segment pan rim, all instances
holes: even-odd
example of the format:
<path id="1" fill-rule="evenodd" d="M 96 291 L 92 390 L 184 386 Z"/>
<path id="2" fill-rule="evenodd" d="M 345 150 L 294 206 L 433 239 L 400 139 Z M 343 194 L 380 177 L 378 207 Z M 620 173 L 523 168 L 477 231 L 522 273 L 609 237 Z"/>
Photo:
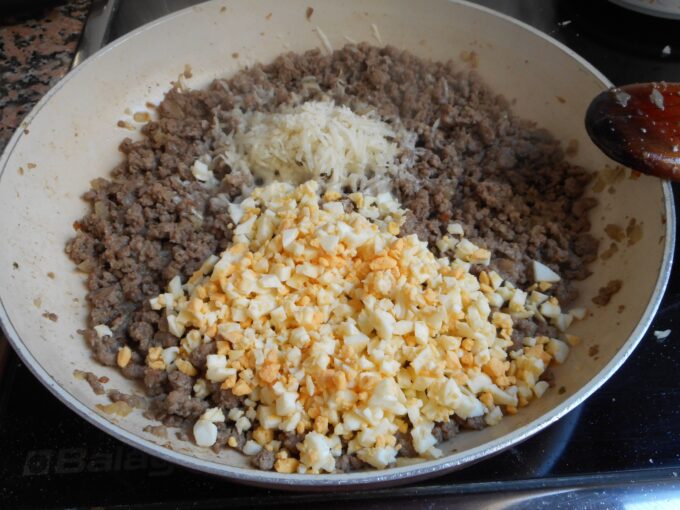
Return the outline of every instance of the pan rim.
<path id="1" fill-rule="evenodd" d="M 408 466 L 354 473 L 309 475 L 272 473 L 250 468 L 235 467 L 164 448 L 119 426 L 96 413 L 61 386 L 38 362 L 21 339 L 10 318 L 0 290 L 0 326 L 14 349 L 24 363 L 51 393 L 81 417 L 112 436 L 151 455 L 184 467 L 248 484 L 292 490 L 326 490 L 345 487 L 376 487 L 394 485 L 446 473 L 500 452 L 534 435 L 559 419 L 579 405 L 608 380 L 630 355 L 642 339 L 659 306 L 670 276 L 675 246 L 676 228 L 675 206 L 670 182 L 662 182 L 666 220 L 666 234 L 663 257 L 652 295 L 638 324 L 616 354 L 593 379 L 561 404 L 531 422 L 496 439 L 460 453 Z M 177 17 L 189 15 L 198 6 L 193 6 L 162 17 L 129 33 L 98 51 L 60 81 L 44 96 L 25 118 L 8 143 L 0 160 L 0 186 L 11 154 L 22 137 L 24 125 L 29 125 L 53 96 L 84 69 L 116 47 L 157 26 Z M 563 44 L 530 25 L 509 16 L 465 0 L 448 0 L 449 2 L 480 11 L 526 30 L 556 47 L 580 65 L 605 87 L 612 87 L 611 82 L 585 59 Z"/>

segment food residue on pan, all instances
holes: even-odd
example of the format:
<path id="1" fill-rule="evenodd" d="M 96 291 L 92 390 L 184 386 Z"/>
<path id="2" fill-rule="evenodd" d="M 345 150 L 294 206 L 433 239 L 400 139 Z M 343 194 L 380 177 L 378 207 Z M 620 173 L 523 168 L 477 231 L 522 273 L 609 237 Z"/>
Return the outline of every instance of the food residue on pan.
<path id="1" fill-rule="evenodd" d="M 619 242 L 623 241 L 626 237 L 626 233 L 623 228 L 618 225 L 611 224 L 606 225 L 604 230 L 607 235 L 613 240 Z"/>
<path id="2" fill-rule="evenodd" d="M 307 7 L 305 13 L 305 17 L 307 21 L 310 21 L 314 12 L 314 8 L 310 7 Z"/>
<path id="3" fill-rule="evenodd" d="M 57 322 L 58 320 L 58 315 L 55 313 L 47 311 L 44 311 L 42 315 L 45 318 L 53 322 Z"/>
<path id="4" fill-rule="evenodd" d="M 168 438 L 167 427 L 160 425 L 148 425 L 143 428 L 144 431 L 161 438 Z"/>
<path id="5" fill-rule="evenodd" d="M 610 243 L 610 244 L 609 248 L 608 248 L 601 253 L 600 258 L 604 261 L 608 260 L 610 258 L 618 252 L 618 245 L 615 243 Z"/>
<path id="6" fill-rule="evenodd" d="M 614 295 L 619 292 L 623 284 L 622 280 L 616 279 L 612 280 L 598 290 L 598 295 L 592 298 L 592 302 L 599 306 L 606 306 L 611 300 Z"/>
<path id="7" fill-rule="evenodd" d="M 631 246 L 637 243 L 642 239 L 643 235 L 642 223 L 637 223 L 637 220 L 635 218 L 631 218 L 626 228 L 626 234 L 628 241 L 628 245 Z"/>
<path id="8" fill-rule="evenodd" d="M 628 246 L 632 246 L 639 242 L 643 237 L 644 232 L 642 223 L 638 223 L 637 218 L 630 218 L 625 229 L 619 225 L 613 224 L 607 224 L 604 229 L 607 236 L 614 241 L 610 245 L 608 249 L 602 252 L 600 256 L 602 260 L 606 260 L 610 258 L 619 251 L 618 243 L 626 241 Z"/>
<path id="9" fill-rule="evenodd" d="M 478 67 L 479 60 L 478 55 L 475 51 L 470 51 L 464 50 L 460 52 L 460 58 L 465 62 L 470 65 L 470 67 L 474 69 Z"/>
<path id="10" fill-rule="evenodd" d="M 598 242 L 589 232 L 588 212 L 598 202 L 583 195 L 591 175 L 567 161 L 557 139 L 514 116 L 505 100 L 487 89 L 475 72 L 476 52 L 461 55 L 469 64 L 462 72 L 452 63 L 426 62 L 396 48 L 354 45 L 335 52 L 319 27 L 315 31 L 328 53 L 286 54 L 267 66 L 254 65 L 228 80 L 216 80 L 204 91 L 191 91 L 180 77 L 141 132 L 141 139 L 120 144 L 125 159 L 109 179 L 96 179 L 86 196 L 93 212 L 74 225 L 78 232 L 66 250 L 89 281 L 90 326 L 84 333 L 96 359 L 144 385 L 149 401 L 112 391 L 104 412 L 127 414 L 138 403 L 147 416 L 194 433 L 183 437 L 215 451 L 232 447 L 250 456 L 257 468 L 289 473 L 343 472 L 435 458 L 443 453 L 440 445 L 464 430 L 493 426 L 553 389 L 552 367 L 565 362 L 570 349 L 577 349 L 582 340 L 567 331 L 573 321 L 585 318 L 587 311 L 572 304 L 578 295 L 571 283 L 588 277 L 588 264 L 597 258 Z"/>
<path id="11" fill-rule="evenodd" d="M 151 120 L 150 114 L 147 112 L 135 112 L 133 115 L 133 120 L 136 122 L 141 123 L 145 123 Z"/>
<path id="12" fill-rule="evenodd" d="M 569 140 L 569 141 L 565 150 L 565 154 L 569 157 L 575 157 L 578 153 L 579 148 L 579 144 L 578 140 L 574 139 Z"/>
<path id="13" fill-rule="evenodd" d="M 592 185 L 592 189 L 595 193 L 599 193 L 605 190 L 607 186 L 614 185 L 625 179 L 629 172 L 631 171 L 619 165 L 611 166 L 607 165 L 604 169 L 599 172 Z"/>
<path id="14" fill-rule="evenodd" d="M 56 277 L 55 273 L 51 271 L 47 273 L 47 277 L 51 279 L 55 279 Z"/>
<path id="15" fill-rule="evenodd" d="M 382 37 L 381 36 L 378 27 L 375 23 L 372 23 L 371 26 L 372 35 L 378 43 L 379 45 L 383 45 Z"/>
<path id="16" fill-rule="evenodd" d="M 333 53 L 333 48 L 328 38 L 325 33 L 324 33 L 320 27 L 316 26 L 313 30 L 317 35 L 321 43 L 325 50 L 329 53 Z"/>
<path id="17" fill-rule="evenodd" d="M 128 404 L 124 401 L 119 401 L 108 404 L 96 404 L 96 408 L 103 412 L 107 414 L 120 416 L 121 417 L 126 417 L 132 412 L 133 408 Z"/>
<path id="18" fill-rule="evenodd" d="M 123 128 L 129 130 L 134 131 L 135 129 L 130 123 L 124 120 L 119 120 L 116 125 L 118 126 L 116 127 Z"/>
<path id="19" fill-rule="evenodd" d="M 563 104 L 567 102 L 565 98 L 561 96 L 556 96 L 557 101 Z"/>
<path id="20" fill-rule="evenodd" d="M 588 351 L 588 355 L 591 357 L 596 357 L 599 353 L 599 345 L 594 345 L 590 347 Z"/>
<path id="21" fill-rule="evenodd" d="M 109 381 L 103 381 L 95 374 L 91 372 L 78 370 L 77 369 L 73 371 L 73 376 L 77 379 L 81 379 L 86 381 L 90 386 L 93 391 L 96 395 L 102 395 L 106 392 L 103 383 L 108 382 Z"/>

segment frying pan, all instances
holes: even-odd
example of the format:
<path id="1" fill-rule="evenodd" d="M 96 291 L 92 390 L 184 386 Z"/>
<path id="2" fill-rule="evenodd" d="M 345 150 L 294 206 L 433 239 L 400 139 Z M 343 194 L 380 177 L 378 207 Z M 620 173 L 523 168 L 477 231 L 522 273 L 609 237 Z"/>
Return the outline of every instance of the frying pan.
<path id="1" fill-rule="evenodd" d="M 4 246 L 0 253 L 0 317 L 5 334 L 28 367 L 59 399 L 85 419 L 115 437 L 146 452 L 186 467 L 255 485 L 293 489 L 331 489 L 346 486 L 383 486 L 429 477 L 473 463 L 520 442 L 566 414 L 602 385 L 632 352 L 649 325 L 662 296 L 670 272 L 675 234 L 675 213 L 669 184 L 649 177 L 630 178 L 630 171 L 604 171 L 607 187 L 596 194 L 600 204 L 592 212 L 592 231 L 609 246 L 603 228 L 609 224 L 624 226 L 633 218 L 643 227 L 640 241 L 622 244 L 615 255 L 592 263 L 593 276 L 579 284 L 581 304 L 592 310 L 587 319 L 573 326 L 573 333 L 584 338 L 583 344 L 573 349 L 567 362 L 555 370 L 557 386 L 522 411 L 485 430 L 461 434 L 445 444 L 442 459 L 389 469 L 341 474 L 303 475 L 258 471 L 250 466 L 247 458 L 234 451 L 213 452 L 176 439 L 173 433 L 162 439 L 143 430 L 150 422 L 137 410 L 124 418 L 101 412 L 95 405 L 108 402 L 104 396 L 96 396 L 84 381 L 74 378 L 73 369 L 88 370 L 111 379 L 106 388 L 132 393 L 142 391 L 114 369 L 97 365 L 77 331 L 86 321 L 84 282 L 64 253 L 64 243 L 75 234 L 71 225 L 87 211 L 80 197 L 94 177 L 105 176 L 122 159 L 116 147 L 123 137 L 140 135 L 116 125 L 119 120 L 132 121 L 128 113 L 143 110 L 147 101 L 156 103 L 188 64 L 194 76 L 187 83 L 195 89 L 257 61 L 267 62 L 285 50 L 300 51 L 321 46 L 321 32 L 336 49 L 349 39 L 403 47 L 420 56 L 439 60 L 458 59 L 462 51 L 477 53 L 478 71 L 489 85 L 512 101 L 515 112 L 551 130 L 559 139 L 579 146 L 573 161 L 598 173 L 611 163 L 590 143 L 582 123 L 589 100 L 610 84 L 596 69 L 560 44 L 528 26 L 483 8 L 460 1 L 430 0 L 426 2 L 396 1 L 235 0 L 209 2 L 181 11 L 143 27 L 101 50 L 55 86 L 35 108 L 9 143 L 0 163 L 0 234 Z M 590 301 L 604 285 L 619 278 L 624 284 L 608 306 L 597 307 Z"/>

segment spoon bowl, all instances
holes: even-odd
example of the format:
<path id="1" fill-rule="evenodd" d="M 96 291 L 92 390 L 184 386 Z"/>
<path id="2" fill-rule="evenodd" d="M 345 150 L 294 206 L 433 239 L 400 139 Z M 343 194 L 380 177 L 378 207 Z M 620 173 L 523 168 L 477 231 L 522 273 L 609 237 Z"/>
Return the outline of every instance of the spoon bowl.
<path id="1" fill-rule="evenodd" d="M 680 181 L 680 83 L 638 83 L 610 89 L 601 93 L 594 98 L 587 111 L 585 122 L 588 134 L 592 140 L 603 152 L 616 161 L 639 172 L 675 181 Z"/>

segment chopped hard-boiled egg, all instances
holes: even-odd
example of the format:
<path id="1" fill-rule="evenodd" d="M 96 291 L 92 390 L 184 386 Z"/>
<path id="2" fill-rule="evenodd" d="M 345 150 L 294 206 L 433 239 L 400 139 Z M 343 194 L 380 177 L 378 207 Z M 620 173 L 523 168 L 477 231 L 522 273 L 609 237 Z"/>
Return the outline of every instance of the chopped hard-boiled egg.
<path id="1" fill-rule="evenodd" d="M 464 419 L 482 417 L 490 425 L 544 394 L 548 386 L 538 379 L 551 360 L 563 363 L 569 351 L 567 343 L 543 337 L 525 339 L 525 347 L 509 354 L 514 319 L 541 315 L 566 328 L 576 314 L 562 314 L 558 301 L 539 292 L 528 293 L 509 284 L 492 270 L 476 276 L 469 272 L 472 264 L 488 264 L 490 253 L 464 238 L 461 225 L 451 224 L 449 234 L 457 236 L 454 259 L 438 258 L 415 236 L 397 237 L 404 213 L 391 195 L 350 195 L 357 209 L 347 213 L 337 192 L 319 196 L 318 185 L 312 180 L 297 187 L 279 182 L 258 189 L 237 207 L 233 245 L 217 257 L 210 258 L 184 285 L 173 279 L 167 292 L 152 300 L 152 307 L 166 310 L 170 331 L 181 338 L 180 346 L 152 353 L 146 362 L 198 376 L 189 354 L 201 344 L 215 342 L 215 353 L 207 356 L 206 366 L 194 388 L 196 396 L 207 397 L 211 383 L 244 399 L 244 406 L 224 415 L 219 408 L 208 409 L 193 426 L 196 444 L 210 447 L 217 439 L 216 423 L 231 420 L 238 432 L 255 429 L 243 451 L 258 453 L 263 447 L 279 453 L 274 468 L 282 472 L 332 472 L 345 444 L 348 452 L 378 469 L 393 464 L 399 451 L 397 421 L 409 420 L 413 446 L 421 457 L 434 458 L 441 455 L 432 427 L 455 414 Z M 274 437 L 276 431 L 303 433 L 299 460 L 288 458 Z M 547 282 L 556 280 L 539 265 L 537 275 Z"/>

